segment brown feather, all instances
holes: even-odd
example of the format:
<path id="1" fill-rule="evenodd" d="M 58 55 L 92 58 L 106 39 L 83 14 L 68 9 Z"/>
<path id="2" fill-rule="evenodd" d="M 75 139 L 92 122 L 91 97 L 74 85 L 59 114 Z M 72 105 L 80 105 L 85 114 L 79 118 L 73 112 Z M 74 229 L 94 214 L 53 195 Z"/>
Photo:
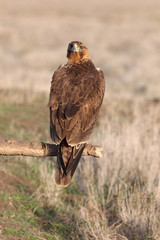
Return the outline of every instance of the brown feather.
<path id="1" fill-rule="evenodd" d="M 53 75 L 51 85 L 50 97 L 48 105 L 50 109 L 50 129 L 51 137 L 53 141 L 61 146 L 59 155 L 63 160 L 65 166 L 68 166 L 67 159 L 64 155 L 64 152 L 67 152 L 68 160 L 69 162 L 69 156 L 72 155 L 72 159 L 75 159 L 75 152 L 73 155 L 71 151 L 76 150 L 69 146 L 75 146 L 79 144 L 87 142 L 92 131 L 94 127 L 104 95 L 105 85 L 104 75 L 102 71 L 98 71 L 88 56 L 88 51 L 85 45 L 79 42 L 72 42 L 71 44 L 73 48 L 74 43 L 80 50 L 74 54 L 71 50 L 71 46 L 68 49 L 68 53 L 67 55 L 69 59 L 67 64 L 61 66 L 57 69 Z M 64 176 L 64 170 L 62 167 L 61 171 Z M 83 45 L 83 51 L 79 48 Z M 64 140 L 65 139 L 66 144 L 64 147 Z M 67 179 L 67 176 L 64 178 Z"/>
<path id="2" fill-rule="evenodd" d="M 78 164 L 84 148 L 85 146 L 85 144 L 83 144 L 72 147 L 68 145 L 65 139 L 60 143 L 57 158 L 57 164 L 55 178 L 57 185 L 64 187 L 68 186 L 75 171 Z"/>

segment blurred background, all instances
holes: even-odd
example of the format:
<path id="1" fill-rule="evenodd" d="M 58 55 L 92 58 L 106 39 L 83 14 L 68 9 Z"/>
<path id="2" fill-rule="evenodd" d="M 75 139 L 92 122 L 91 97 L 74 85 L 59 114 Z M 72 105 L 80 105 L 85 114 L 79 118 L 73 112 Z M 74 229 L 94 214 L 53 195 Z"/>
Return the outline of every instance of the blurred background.
<path id="1" fill-rule="evenodd" d="M 70 185 L 66 188 L 59 188 L 54 181 L 56 158 L 44 158 L 0 156 L 0 239 L 27 240 L 137 240 L 160 240 L 160 109 L 160 0 L 83 0 L 79 1 L 67 0 L 0 0 L 0 138 L 12 138 L 18 140 L 51 142 L 49 131 L 49 112 L 47 106 L 52 75 L 59 65 L 67 62 L 66 54 L 68 43 L 74 40 L 83 41 L 88 48 L 90 56 L 96 67 L 103 69 L 106 79 L 106 94 L 102 106 L 100 116 L 89 142 L 103 147 L 103 157 L 99 159 L 88 157 L 82 158 Z"/>
<path id="2" fill-rule="evenodd" d="M 118 2 L 115 0 L 92 0 L 87 1 L 83 0 L 80 1 L 48 0 L 43 1 L 33 0 L 24 1 L 18 0 L 11 1 L 7 0 L 0 0 L 0 88 L 31 89 L 35 91 L 44 91 L 49 92 L 50 82 L 53 71 L 61 64 L 66 62 L 66 54 L 67 46 L 70 41 L 77 40 L 84 42 L 88 47 L 91 58 L 97 67 L 102 68 L 105 73 L 107 84 L 107 91 L 117 95 L 141 95 L 149 97 L 160 97 L 160 91 L 160 2 L 157 0 L 144 0 L 138 1 L 122 0 Z"/>

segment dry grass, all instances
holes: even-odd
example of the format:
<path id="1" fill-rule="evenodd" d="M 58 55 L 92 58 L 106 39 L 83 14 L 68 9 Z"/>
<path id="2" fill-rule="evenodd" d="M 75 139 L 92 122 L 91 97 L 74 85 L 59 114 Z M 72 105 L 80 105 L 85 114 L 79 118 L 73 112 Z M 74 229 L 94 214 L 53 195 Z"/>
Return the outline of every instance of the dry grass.
<path id="1" fill-rule="evenodd" d="M 160 235 L 159 228 L 160 221 L 159 214 L 159 200 L 160 178 L 159 170 L 160 162 L 160 112 L 159 105 L 149 102 L 134 102 L 128 101 L 120 107 L 115 99 L 110 99 L 109 104 L 109 111 L 107 111 L 104 124 L 101 123 L 102 130 L 105 129 L 102 134 L 100 131 L 97 137 L 96 134 L 94 140 L 100 142 L 104 149 L 104 156 L 102 160 L 98 160 L 93 164 L 94 159 L 89 162 L 81 163 L 81 169 L 78 176 L 78 181 L 81 188 L 87 189 L 88 205 L 82 207 L 82 216 L 84 220 L 90 217 L 88 229 L 89 233 L 88 238 L 90 239 L 107 239 L 108 230 L 112 235 L 113 228 L 117 234 L 115 238 L 111 237 L 111 239 L 121 239 L 119 235 L 124 236 L 128 239 L 159 239 Z M 112 226 L 112 231 L 110 231 L 109 226 Z M 88 179 L 88 176 L 92 176 L 92 179 Z M 129 105 L 127 110 L 125 105 Z M 97 230 L 101 228 L 98 234 Z M 82 183 L 83 176 L 85 179 Z M 108 229 L 104 231 L 104 227 Z M 93 238 L 89 238 L 90 234 Z M 112 108 L 112 113 L 109 112 Z"/>
<path id="2" fill-rule="evenodd" d="M 80 1 L 55 1 L 49 0 L 38 2 L 39 1 L 0 0 L 0 43 L 2 47 L 0 51 L 0 103 L 5 106 L 0 113 L 3 121 L 0 122 L 0 130 L 5 136 L 9 134 L 4 132 L 4 126 L 9 125 L 9 131 L 11 135 L 27 139 L 35 137 L 34 140 L 49 139 L 48 120 L 46 107 L 52 72 L 61 64 L 66 62 L 65 54 L 68 42 L 75 40 L 82 40 L 89 48 L 90 54 L 96 66 L 104 70 L 107 81 L 106 95 L 103 105 L 100 118 L 91 140 L 94 143 L 102 145 L 104 150 L 103 158 L 98 160 L 86 158 L 82 159 L 71 184 L 67 189 L 62 189 L 56 186 L 54 180 L 54 167 L 49 163 L 38 163 L 40 185 L 34 194 L 39 204 L 52 211 L 53 210 L 63 219 L 62 223 L 70 225 L 73 229 L 68 239 L 121 240 L 160 240 L 160 210 L 159 206 L 160 200 L 160 83 L 160 46 L 159 42 L 160 34 L 160 4 L 158 0 L 138 1 L 123 0 L 119 2 L 106 0 Z M 15 113 L 10 109 L 17 105 L 22 114 Z M 62 239 L 57 229 L 54 239 Z M 12 111 L 12 119 L 7 115 L 7 111 Z M 27 159 L 28 166 L 32 166 L 32 160 Z M 30 106 L 37 104 L 32 113 Z M 40 125 L 37 127 L 37 118 Z M 34 131 L 30 129 L 34 125 Z M 20 94 L 18 89 L 23 90 Z M 57 221 L 56 217 L 52 223 Z"/>
<path id="3" fill-rule="evenodd" d="M 102 115 L 92 139 L 92 143 L 98 143 L 103 146 L 104 151 L 104 155 L 102 159 L 86 158 L 81 160 L 80 164 L 77 170 L 75 178 L 68 190 L 70 197 L 65 195 L 64 191 L 56 186 L 54 180 L 54 168 L 51 172 L 45 163 L 40 166 L 41 189 L 42 195 L 38 194 L 43 200 L 45 205 L 55 208 L 59 208 L 66 213 L 73 211 L 77 221 L 77 226 L 82 235 L 82 239 L 114 240 L 128 239 L 130 240 L 159 239 L 160 235 L 159 227 L 160 221 L 159 197 L 160 183 L 160 150 L 159 146 L 160 140 L 160 111 L 159 104 L 152 101 L 136 101 L 112 98 L 109 98 L 104 100 L 108 107 L 105 107 L 105 111 L 101 113 Z M 78 195 L 74 188 L 75 184 L 82 195 Z M 68 202 L 64 204 L 64 199 Z M 122 104 L 119 105 L 120 100 Z"/>
<path id="4" fill-rule="evenodd" d="M 39 204 L 50 211 L 57 212 L 60 214 L 53 221 L 52 225 L 54 226 L 54 221 L 60 216 L 64 225 L 70 226 L 74 229 L 68 239 L 78 239 L 119 240 L 123 239 L 134 240 L 150 240 L 148 239 L 158 240 L 160 236 L 159 226 L 160 222 L 159 194 L 160 186 L 160 149 L 159 145 L 160 141 L 160 104 L 158 100 L 137 99 L 106 96 L 98 123 L 91 139 L 91 143 L 100 144 L 104 148 L 103 159 L 86 158 L 82 158 L 71 185 L 65 189 L 60 188 L 55 184 L 54 177 L 54 166 L 50 161 L 34 163 L 39 170 L 38 176 L 40 184 L 34 194 Z M 37 140 L 43 138 L 44 141 L 49 139 L 48 121 L 45 122 L 46 114 L 45 106 L 42 108 L 42 103 L 47 101 L 45 95 L 39 95 L 28 101 L 23 99 L 23 93 L 17 93 L 17 98 L 13 95 L 13 100 L 11 90 L 6 98 L 2 96 L 6 108 L 2 109 L 2 117 L 6 116 L 5 124 L 8 124 L 8 120 L 10 115 L 16 119 L 10 123 L 10 134 L 14 134 L 17 128 L 20 132 L 15 134 L 16 138 L 24 138 L 29 132 L 29 138 Z M 33 159 L 27 159 L 27 163 L 32 170 L 33 166 Z M 27 120 L 24 129 L 24 123 L 23 118 Z M 40 105 L 44 113 L 39 111 Z M 57 239 L 61 239 L 59 236 L 56 231 Z M 14 106 L 10 105 L 9 98 Z M 37 118 L 39 122 L 39 126 L 37 126 Z M 15 110 L 13 116 L 13 106 Z M 31 133 L 31 124 L 33 127 Z M 6 91 L 2 94 L 6 95 Z"/>
<path id="5" fill-rule="evenodd" d="M 52 73 L 59 65 L 66 62 L 66 50 L 68 43 L 73 40 L 81 40 L 89 47 L 90 55 L 97 66 L 102 68 L 106 75 L 109 90 L 112 95 L 141 95 L 152 97 L 159 97 L 159 93 L 160 85 L 159 81 L 160 73 L 159 65 L 160 59 L 160 46 L 159 42 L 160 34 L 159 24 L 160 20 L 160 4 L 158 0 L 144 0 L 132 2 L 128 0 L 123 0 L 119 3 L 109 0 L 77 1 L 69 0 L 66 4 L 66 1 L 57 1 L 48 0 L 39 2 L 35 0 L 23 1 L 15 0 L 12 3 L 8 0 L 0 0 L 0 43 L 2 47 L 0 50 L 0 59 L 1 63 L 0 70 L 0 88 L 10 88 L 31 89 L 35 91 L 48 91 Z"/>

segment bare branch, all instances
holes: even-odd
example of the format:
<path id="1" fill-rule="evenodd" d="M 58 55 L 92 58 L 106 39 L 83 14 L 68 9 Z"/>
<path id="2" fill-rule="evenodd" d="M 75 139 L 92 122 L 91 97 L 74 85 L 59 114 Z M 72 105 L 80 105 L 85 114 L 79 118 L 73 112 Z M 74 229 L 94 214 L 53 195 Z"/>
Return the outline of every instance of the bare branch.
<path id="1" fill-rule="evenodd" d="M 38 142 L 18 141 L 8 138 L 10 139 L 4 139 L 0 140 L 0 155 L 13 156 L 21 155 L 23 156 L 40 157 L 57 156 L 57 145 L 48 143 Z M 103 149 L 99 146 L 95 146 L 90 144 L 86 144 L 85 149 L 84 147 L 83 154 L 81 155 L 85 156 L 102 157 L 102 151 Z"/>

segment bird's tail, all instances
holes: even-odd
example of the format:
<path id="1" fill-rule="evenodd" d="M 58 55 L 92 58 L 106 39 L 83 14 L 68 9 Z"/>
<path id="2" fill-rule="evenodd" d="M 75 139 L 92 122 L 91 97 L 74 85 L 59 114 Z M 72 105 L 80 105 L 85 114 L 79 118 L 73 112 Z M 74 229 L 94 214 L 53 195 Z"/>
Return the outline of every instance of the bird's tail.
<path id="1" fill-rule="evenodd" d="M 57 159 L 57 164 L 55 176 L 55 180 L 58 185 L 64 187 L 68 186 L 72 178 L 80 159 L 84 148 L 85 146 L 85 144 L 81 144 L 73 146 L 73 147 L 68 145 L 65 139 L 63 139 L 59 146 L 58 150 Z"/>

